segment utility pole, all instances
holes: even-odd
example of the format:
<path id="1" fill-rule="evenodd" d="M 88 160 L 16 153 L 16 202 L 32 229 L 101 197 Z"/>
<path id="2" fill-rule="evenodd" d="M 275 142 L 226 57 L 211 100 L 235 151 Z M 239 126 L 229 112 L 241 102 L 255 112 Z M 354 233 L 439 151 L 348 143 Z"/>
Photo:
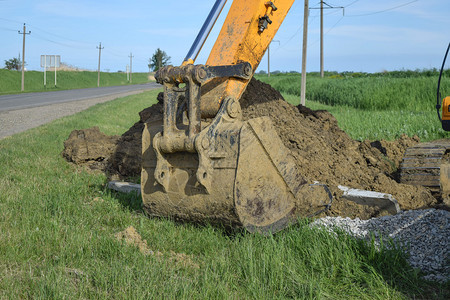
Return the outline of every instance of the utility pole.
<path id="1" fill-rule="evenodd" d="M 129 56 L 130 60 L 130 71 L 129 80 L 131 84 L 132 81 L 132 58 L 134 57 L 131 52 Z"/>
<path id="2" fill-rule="evenodd" d="M 324 75 L 324 46 L 323 35 L 324 37 L 323 30 L 323 10 L 326 9 L 342 9 L 344 15 L 344 7 L 340 6 L 332 6 L 321 0 L 320 2 L 320 6 L 319 8 L 315 7 L 309 9 L 320 9 L 320 74 L 323 79 Z M 326 7 L 323 7 L 325 3 Z"/>
<path id="3" fill-rule="evenodd" d="M 320 5 L 320 75 L 322 79 L 324 76 L 324 68 L 323 49 L 323 0 L 321 0 Z"/>
<path id="4" fill-rule="evenodd" d="M 99 88 L 100 84 L 100 66 L 101 54 L 101 50 L 105 48 L 103 47 L 101 47 L 101 43 L 100 41 L 99 46 L 97 46 L 97 49 L 99 49 L 99 53 L 98 68 L 98 83 L 97 85 Z"/>
<path id="5" fill-rule="evenodd" d="M 22 70 L 21 87 L 21 91 L 24 91 L 24 82 L 25 58 L 25 38 L 26 34 L 32 34 L 30 30 L 28 33 L 26 31 L 26 26 L 24 22 L 23 28 L 23 32 L 18 31 L 18 33 L 23 35 L 23 39 L 22 64 Z"/>
<path id="6" fill-rule="evenodd" d="M 301 106 L 305 106 L 306 83 L 306 66 L 307 44 L 307 33 L 308 21 L 309 5 L 308 0 L 305 0 L 304 5 L 304 13 L 303 34 L 303 39 L 302 60 L 302 67 L 301 88 Z"/>
<path id="7" fill-rule="evenodd" d="M 269 43 L 268 50 L 268 77 L 270 77 L 270 45 Z M 271 42 L 278 42 L 280 46 L 280 41 L 278 40 L 274 40 Z"/>

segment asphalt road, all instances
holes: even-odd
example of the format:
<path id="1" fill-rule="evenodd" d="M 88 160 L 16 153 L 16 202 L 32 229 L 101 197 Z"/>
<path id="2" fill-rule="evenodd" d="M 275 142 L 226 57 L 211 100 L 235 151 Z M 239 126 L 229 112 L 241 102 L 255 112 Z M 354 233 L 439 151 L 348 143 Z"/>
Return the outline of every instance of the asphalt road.
<path id="1" fill-rule="evenodd" d="M 148 84 L 133 85 L 117 86 L 93 88 L 46 92 L 30 93 L 26 93 L 10 95 L 4 95 L 0 96 L 0 111 L 9 111 L 55 104 L 102 97 L 136 91 L 154 89 L 162 86 L 156 83 L 146 83 Z"/>

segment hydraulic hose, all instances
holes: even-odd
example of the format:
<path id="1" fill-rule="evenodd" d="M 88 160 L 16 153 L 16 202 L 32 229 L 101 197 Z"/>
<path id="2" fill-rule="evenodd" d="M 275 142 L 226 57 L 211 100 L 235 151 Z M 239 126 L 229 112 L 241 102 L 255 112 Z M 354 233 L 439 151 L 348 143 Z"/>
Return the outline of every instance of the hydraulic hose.
<path id="1" fill-rule="evenodd" d="M 440 122 L 442 122 L 442 120 L 440 114 L 441 103 L 440 94 L 440 83 L 442 75 L 446 60 L 450 47 L 450 42 L 449 44 L 446 51 L 441 68 L 439 77 L 438 81 L 437 90 L 437 102 L 436 106 L 438 117 Z"/>
<path id="2" fill-rule="evenodd" d="M 216 0 L 216 1 L 202 27 L 184 60 L 183 64 L 186 63 L 193 63 L 196 59 L 208 36 L 215 23 L 223 8 L 227 1 L 228 0 Z"/>

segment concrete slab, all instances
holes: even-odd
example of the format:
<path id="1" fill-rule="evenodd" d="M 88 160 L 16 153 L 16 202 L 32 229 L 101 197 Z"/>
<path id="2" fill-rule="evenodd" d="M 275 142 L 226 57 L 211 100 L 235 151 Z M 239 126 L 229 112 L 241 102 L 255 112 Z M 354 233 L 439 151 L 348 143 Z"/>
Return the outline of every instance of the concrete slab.
<path id="1" fill-rule="evenodd" d="M 394 214 L 401 212 L 401 210 L 396 199 L 390 194 L 383 193 L 371 191 L 357 189 L 353 189 L 348 187 L 339 185 L 338 187 L 343 193 L 342 198 L 352 201 L 361 205 L 375 206 L 388 211 L 389 213 Z"/>
<path id="2" fill-rule="evenodd" d="M 108 184 L 108 188 L 114 190 L 124 193 L 128 193 L 135 192 L 139 195 L 141 194 L 141 188 L 140 184 L 130 183 L 131 182 L 114 181 L 110 181 Z"/>

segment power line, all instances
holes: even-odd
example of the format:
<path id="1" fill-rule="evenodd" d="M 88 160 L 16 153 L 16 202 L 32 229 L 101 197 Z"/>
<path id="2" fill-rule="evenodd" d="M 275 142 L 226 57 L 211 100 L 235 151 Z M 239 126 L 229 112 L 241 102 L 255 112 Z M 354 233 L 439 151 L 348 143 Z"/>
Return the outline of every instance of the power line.
<path id="1" fill-rule="evenodd" d="M 52 36 L 65 40 L 80 44 L 84 44 L 85 45 L 81 47 L 83 47 L 86 49 L 90 48 L 91 46 L 86 42 L 78 40 L 76 40 L 50 32 L 34 25 L 28 25 L 30 26 L 37 30 Z M 72 48 L 74 47 L 66 44 L 61 43 L 59 44 L 67 46 Z M 60 43 L 49 39 L 46 39 L 49 41 L 55 43 Z M 78 47 L 80 48 L 79 45 Z"/>
<path id="2" fill-rule="evenodd" d="M 39 34 L 36 34 L 35 31 L 33 37 L 38 39 L 46 41 L 59 45 L 71 48 L 73 48 L 72 46 L 62 43 L 54 41 L 55 40 L 51 40 Z"/>
<path id="3" fill-rule="evenodd" d="M 346 8 L 354 4 L 360 0 L 356 0 L 354 1 L 349 4 L 343 7 L 345 7 Z"/>
<path id="4" fill-rule="evenodd" d="M 329 29 L 323 34 L 326 35 L 340 23 L 344 18 L 344 16 L 340 16 L 342 17 Z M 319 40 L 320 39 L 316 39 L 313 43 L 309 44 L 309 46 L 315 45 Z"/>
<path id="5" fill-rule="evenodd" d="M 9 31 L 15 31 L 13 32 L 18 31 L 16 29 L 12 29 L 8 28 L 0 27 L 0 30 Z"/>
<path id="6" fill-rule="evenodd" d="M 18 24 L 22 24 L 22 22 L 17 21 L 4 18 L 0 18 L 0 20 L 1 20 L 9 22 Z"/>
<path id="7" fill-rule="evenodd" d="M 406 6 L 419 1 L 420 0 L 414 0 L 397 6 L 382 10 L 369 13 L 356 15 L 346 15 L 349 17 L 354 17 L 367 16 L 381 13 L 389 11 L 402 7 Z"/>
<path id="8" fill-rule="evenodd" d="M 277 49 L 283 48 L 301 31 L 303 27 L 302 26 L 302 25 L 298 27 L 298 28 L 295 32 L 287 41 L 281 45 L 279 45 L 279 47 L 275 49 L 275 52 L 279 50 Z M 319 12 L 318 14 L 313 16 L 310 18 L 308 18 L 308 25 L 309 25 L 319 16 Z"/>

